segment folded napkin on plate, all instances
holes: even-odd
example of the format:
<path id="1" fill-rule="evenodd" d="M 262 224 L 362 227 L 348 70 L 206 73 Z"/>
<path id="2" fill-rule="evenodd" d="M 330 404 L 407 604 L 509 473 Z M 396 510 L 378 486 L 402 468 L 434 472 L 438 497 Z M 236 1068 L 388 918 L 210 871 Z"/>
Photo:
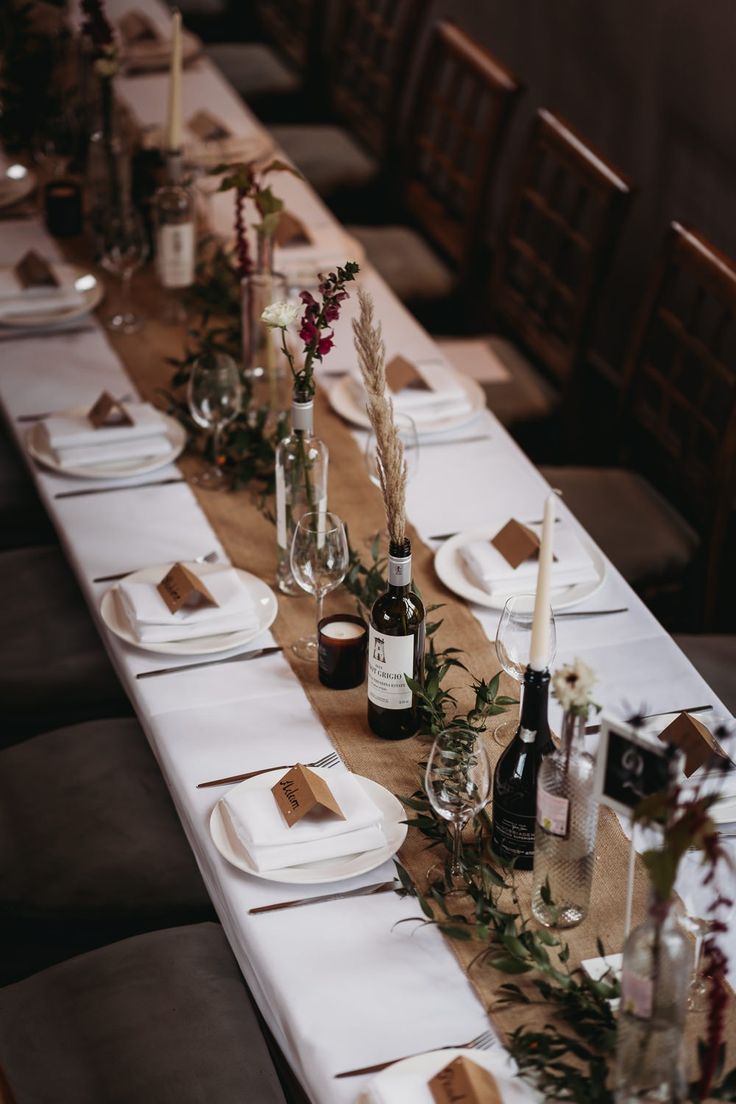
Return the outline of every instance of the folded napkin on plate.
<path id="1" fill-rule="evenodd" d="M 187 564 L 190 570 L 201 577 L 218 606 L 208 604 L 195 607 L 182 607 L 172 615 L 157 588 L 165 573 L 154 582 L 124 580 L 116 587 L 120 609 L 132 633 L 140 643 L 165 643 L 224 633 L 257 630 L 259 622 L 257 610 L 247 589 L 235 569 L 227 566 L 220 566 L 205 571 L 198 564 Z"/>
<path id="2" fill-rule="evenodd" d="M 425 360 L 412 364 L 424 386 L 408 385 L 395 392 L 390 388 L 390 360 L 387 369 L 388 389 L 396 411 L 409 415 L 419 427 L 430 425 L 437 420 L 461 415 L 471 410 L 471 403 L 457 373 L 440 360 Z M 363 383 L 357 376 L 352 376 L 352 382 L 357 398 L 362 404 L 364 400 Z"/>
<path id="3" fill-rule="evenodd" d="M 187 162 L 205 167 L 214 167 L 222 163 L 259 161 L 267 156 L 273 148 L 272 139 L 263 131 L 255 131 L 247 135 L 230 134 L 227 138 L 212 140 L 203 140 L 187 128 L 183 148 L 183 156 Z M 164 129 L 156 124 L 145 128 L 141 136 L 142 145 L 147 149 L 162 149 L 165 144 Z"/>
<path id="4" fill-rule="evenodd" d="M 92 465 L 128 459 L 164 456 L 170 451 L 171 445 L 166 435 L 167 424 L 161 413 L 148 403 L 125 404 L 125 409 L 132 421 L 132 425 L 103 426 L 96 428 L 92 425 L 86 413 L 54 415 L 38 424 L 36 431 L 62 466 L 73 467 Z"/>
<path id="5" fill-rule="evenodd" d="M 356 778 L 345 772 L 315 770 L 327 783 L 346 819 L 340 819 L 329 813 L 309 814 L 289 828 L 270 789 L 274 782 L 270 779 L 257 789 L 241 784 L 229 791 L 221 801 L 221 810 L 255 869 L 265 871 L 348 855 L 378 848 L 387 843 L 381 824 L 381 812 Z"/>
<path id="6" fill-rule="evenodd" d="M 475 1051 L 471 1053 L 450 1049 L 421 1056 L 421 1066 L 398 1063 L 375 1076 L 368 1084 L 360 1101 L 364 1104 L 433 1104 L 434 1100 L 429 1085 L 430 1080 L 462 1053 L 478 1065 L 490 1071 L 495 1077 L 503 1104 L 524 1104 L 528 1102 L 542 1102 L 541 1094 L 536 1092 L 514 1075 L 514 1062 L 498 1047 L 487 1051 Z"/>
<path id="7" fill-rule="evenodd" d="M 99 444 L 52 449 L 57 461 L 61 467 L 70 468 L 93 466 L 130 460 L 140 460 L 155 459 L 170 454 L 172 450 L 171 443 L 163 432 L 153 436 L 148 436 L 125 440 L 107 439 Z"/>
<path id="8" fill-rule="evenodd" d="M 538 570 L 538 557 L 527 559 L 514 569 L 497 548 L 488 540 L 473 540 L 459 547 L 459 553 L 475 583 L 490 595 L 501 594 L 508 596 L 534 591 Z M 597 581 L 598 576 L 589 554 L 575 533 L 563 524 L 555 526 L 554 543 L 554 560 L 551 574 L 553 588 Z M 527 526 L 539 534 L 542 526 Z"/>
<path id="9" fill-rule="evenodd" d="M 76 277 L 73 269 L 61 264 L 49 264 L 50 268 L 57 281 L 57 287 L 41 286 L 33 286 L 24 288 L 13 267 L 0 267 L 0 319 L 7 315 L 30 315 L 80 306 L 84 303 L 83 294 L 76 290 L 74 283 Z"/>

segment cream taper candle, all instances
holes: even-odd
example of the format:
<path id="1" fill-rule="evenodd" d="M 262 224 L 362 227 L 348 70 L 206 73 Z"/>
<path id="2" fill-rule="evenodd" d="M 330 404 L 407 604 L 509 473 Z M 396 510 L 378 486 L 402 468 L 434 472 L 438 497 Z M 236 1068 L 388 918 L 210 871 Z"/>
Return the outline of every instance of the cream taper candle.
<path id="1" fill-rule="evenodd" d="M 555 519 L 555 494 L 551 493 L 545 502 L 541 540 L 539 552 L 539 563 L 531 638 L 529 664 L 534 670 L 544 671 L 549 665 L 551 574 L 553 559 L 553 542 Z"/>
<path id="2" fill-rule="evenodd" d="M 180 150 L 182 143 L 182 114 L 181 91 L 182 61 L 182 40 L 181 13 L 177 9 L 172 14 L 171 35 L 171 50 L 170 73 L 168 96 L 168 113 L 166 133 L 168 151 Z"/>

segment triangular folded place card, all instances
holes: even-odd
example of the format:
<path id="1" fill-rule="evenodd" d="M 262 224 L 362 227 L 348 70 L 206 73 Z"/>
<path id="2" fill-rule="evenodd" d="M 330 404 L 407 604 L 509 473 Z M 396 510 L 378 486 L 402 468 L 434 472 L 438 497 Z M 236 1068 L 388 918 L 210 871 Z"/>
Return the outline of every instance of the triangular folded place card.
<path id="1" fill-rule="evenodd" d="M 155 25 L 144 12 L 132 10 L 123 15 L 118 22 L 118 28 L 125 44 L 133 45 L 143 42 L 157 42 L 161 37 Z"/>
<path id="2" fill-rule="evenodd" d="M 46 259 L 33 249 L 27 252 L 15 265 L 14 272 L 22 288 L 26 290 L 36 288 L 59 288 L 59 282 L 57 278 Z"/>
<path id="3" fill-rule="evenodd" d="M 429 1082 L 429 1089 L 436 1104 L 504 1104 L 494 1076 L 489 1071 L 464 1055 L 460 1055 L 437 1073 Z"/>
<path id="4" fill-rule="evenodd" d="M 87 418 L 94 428 L 110 428 L 134 425 L 133 420 L 124 405 L 106 390 L 100 396 L 87 413 Z"/>
<path id="5" fill-rule="evenodd" d="M 391 391 L 396 394 L 407 388 L 415 390 L 431 390 L 424 378 L 414 363 L 400 355 L 396 355 L 388 363 L 385 368 L 386 380 Z"/>
<path id="6" fill-rule="evenodd" d="M 280 213 L 276 230 L 274 236 L 275 244 L 281 247 L 289 245 L 310 244 L 312 240 L 308 231 L 301 220 L 283 208 Z"/>
<path id="7" fill-rule="evenodd" d="M 492 539 L 491 544 L 495 547 L 514 570 L 527 560 L 537 555 L 540 547 L 540 538 L 535 532 L 512 517 Z"/>
<path id="8" fill-rule="evenodd" d="M 204 604 L 220 606 L 201 578 L 182 563 L 176 562 L 156 588 L 172 614 L 186 605 L 193 606 Z"/>
<path id="9" fill-rule="evenodd" d="M 725 754 L 714 739 L 709 730 L 699 719 L 683 711 L 659 734 L 659 739 L 666 743 L 673 744 L 685 753 L 684 773 L 688 777 L 707 762 L 715 755 L 725 758 Z"/>
<path id="10" fill-rule="evenodd" d="M 208 111 L 203 109 L 195 113 L 187 124 L 188 129 L 203 141 L 222 141 L 231 137 L 231 132 L 226 125 Z"/>
<path id="11" fill-rule="evenodd" d="M 342 819 L 346 819 L 339 805 L 333 795 L 326 781 L 303 764 L 297 764 L 284 775 L 272 788 L 275 799 L 289 827 L 294 825 L 312 810 L 319 808 L 329 811 Z"/>

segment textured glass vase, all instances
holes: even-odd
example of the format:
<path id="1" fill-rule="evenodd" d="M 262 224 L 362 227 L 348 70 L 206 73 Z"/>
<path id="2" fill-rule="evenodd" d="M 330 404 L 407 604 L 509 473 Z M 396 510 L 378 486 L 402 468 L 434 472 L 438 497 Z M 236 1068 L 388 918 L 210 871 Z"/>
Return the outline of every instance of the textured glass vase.
<path id="1" fill-rule="evenodd" d="M 327 507 L 328 450 L 325 444 L 313 435 L 313 401 L 311 397 L 296 393 L 293 398 L 291 410 L 291 432 L 277 445 L 275 461 L 276 491 L 277 551 L 276 582 L 282 592 L 291 595 L 302 595 L 303 591 L 293 578 L 290 561 L 291 546 L 297 522 L 303 514 L 311 512 L 325 512 Z"/>
<path id="2" fill-rule="evenodd" d="M 538 777 L 533 876 L 532 911 L 536 920 L 545 927 L 568 928 L 579 924 L 587 915 L 591 892 L 598 813 L 593 787 L 594 760 L 584 749 L 585 718 L 567 712 L 564 716 L 560 748 L 542 759 Z"/>

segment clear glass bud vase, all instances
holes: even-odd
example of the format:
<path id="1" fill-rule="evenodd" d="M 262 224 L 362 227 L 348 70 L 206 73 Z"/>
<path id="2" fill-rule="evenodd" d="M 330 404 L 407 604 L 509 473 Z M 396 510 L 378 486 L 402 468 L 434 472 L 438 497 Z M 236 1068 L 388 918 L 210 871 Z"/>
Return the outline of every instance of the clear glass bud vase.
<path id="1" fill-rule="evenodd" d="M 290 552 L 295 528 L 300 517 L 307 512 L 325 512 L 327 507 L 328 450 L 325 444 L 313 435 L 313 398 L 302 393 L 294 393 L 291 410 L 291 432 L 277 445 L 275 463 L 276 491 L 277 550 L 276 582 L 282 592 L 291 595 L 302 595 L 303 591 L 294 580 L 290 564 Z"/>
<path id="2" fill-rule="evenodd" d="M 693 964 L 692 947 L 671 903 L 653 899 L 647 919 L 631 932 L 624 946 L 614 1082 L 616 1104 L 680 1104 L 687 1099 L 684 1037 L 688 990 Z"/>
<path id="3" fill-rule="evenodd" d="M 592 882 L 598 811 L 593 788 L 594 760 L 584 749 L 585 718 L 568 712 L 564 714 L 560 747 L 542 760 L 538 774 L 532 897 L 532 911 L 536 920 L 545 927 L 568 928 L 579 924 L 588 914 Z"/>
<path id="4" fill-rule="evenodd" d="M 264 408 L 268 409 L 268 419 L 275 421 L 288 410 L 291 384 L 288 364 L 281 348 L 281 332 L 260 321 L 263 310 L 271 304 L 287 299 L 287 285 L 285 276 L 272 271 L 272 241 L 261 233 L 258 238 L 258 256 L 255 270 L 241 281 L 241 309 L 244 376 L 250 381 L 252 410 L 255 421 L 255 411 Z"/>

